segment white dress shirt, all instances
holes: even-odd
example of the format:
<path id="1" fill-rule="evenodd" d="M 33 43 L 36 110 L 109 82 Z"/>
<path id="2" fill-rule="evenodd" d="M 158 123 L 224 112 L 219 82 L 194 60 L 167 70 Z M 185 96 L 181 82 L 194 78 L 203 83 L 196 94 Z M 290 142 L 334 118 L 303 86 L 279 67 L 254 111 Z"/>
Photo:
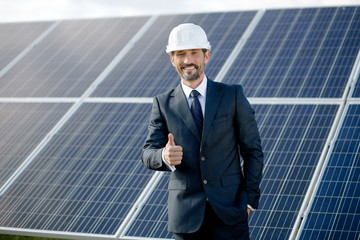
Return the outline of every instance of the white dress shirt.
<path id="1" fill-rule="evenodd" d="M 205 117 L 205 110 L 206 96 L 207 82 L 207 78 L 204 74 L 204 78 L 200 85 L 195 89 L 193 89 L 187 86 L 182 82 L 181 83 L 182 88 L 185 95 L 187 99 L 189 107 L 189 109 L 191 109 L 191 105 L 193 101 L 193 100 L 190 96 L 190 92 L 191 94 L 192 90 L 197 90 L 200 94 L 198 97 L 201 107 L 203 116 Z"/>
<path id="2" fill-rule="evenodd" d="M 206 96 L 207 82 L 207 78 L 205 74 L 204 77 L 204 78 L 200 85 L 195 89 L 193 89 L 184 84 L 181 80 L 181 83 L 182 89 L 187 99 L 188 103 L 189 109 L 191 109 L 191 105 L 193 100 L 190 96 L 191 91 L 193 90 L 197 90 L 200 94 L 198 97 L 201 107 L 203 116 L 205 117 L 205 110 Z M 162 159 L 165 164 L 169 167 L 172 172 L 173 172 L 177 169 L 175 168 L 177 167 L 169 165 L 167 161 L 165 160 L 164 155 L 164 148 L 162 152 Z"/>

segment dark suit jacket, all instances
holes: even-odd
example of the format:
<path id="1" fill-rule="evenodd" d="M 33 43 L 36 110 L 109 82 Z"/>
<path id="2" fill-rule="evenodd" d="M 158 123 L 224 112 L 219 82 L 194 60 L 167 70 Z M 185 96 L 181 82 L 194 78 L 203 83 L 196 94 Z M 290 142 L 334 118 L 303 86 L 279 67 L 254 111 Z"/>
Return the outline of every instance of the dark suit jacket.
<path id="1" fill-rule="evenodd" d="M 162 171 L 169 171 L 168 167 L 162 161 L 162 151 L 168 140 L 168 132 L 174 135 L 175 144 L 183 147 L 183 159 L 181 165 L 176 166 L 177 170 L 170 175 L 168 205 L 168 231 L 176 233 L 189 233 L 198 230 L 201 225 L 204 214 L 207 197 L 214 210 L 222 221 L 227 224 L 233 224 L 247 220 L 247 204 L 257 209 L 260 195 L 259 185 L 262 177 L 263 155 L 257 124 L 254 118 L 254 111 L 245 97 L 241 85 L 228 85 L 208 80 L 203 135 L 201 140 L 186 99 L 180 84 L 174 89 L 158 96 L 154 97 L 147 138 L 142 153 L 142 160 L 147 168 Z M 244 161 L 244 168 L 242 173 L 240 161 L 240 153 Z"/>

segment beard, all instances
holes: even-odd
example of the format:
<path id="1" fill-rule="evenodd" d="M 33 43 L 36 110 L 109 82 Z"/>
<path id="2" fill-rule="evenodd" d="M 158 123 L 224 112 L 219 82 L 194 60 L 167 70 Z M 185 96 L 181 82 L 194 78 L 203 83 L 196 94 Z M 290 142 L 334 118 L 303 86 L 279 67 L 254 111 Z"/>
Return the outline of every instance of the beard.
<path id="1" fill-rule="evenodd" d="M 188 81 L 194 81 L 198 79 L 201 75 L 203 73 L 203 69 L 199 66 L 195 64 L 182 64 L 179 69 L 177 69 L 178 74 L 185 80 Z M 193 72 L 192 74 L 193 70 L 187 70 L 184 68 L 194 66 L 195 70 L 196 70 L 194 74 Z"/>

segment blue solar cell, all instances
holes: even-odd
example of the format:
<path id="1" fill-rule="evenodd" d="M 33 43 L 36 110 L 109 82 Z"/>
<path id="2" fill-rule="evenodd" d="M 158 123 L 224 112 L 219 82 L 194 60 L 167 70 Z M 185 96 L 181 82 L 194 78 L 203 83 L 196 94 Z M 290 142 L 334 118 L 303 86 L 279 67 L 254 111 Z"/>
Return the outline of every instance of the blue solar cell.
<path id="1" fill-rule="evenodd" d="M 358 98 L 360 97 L 360 74 L 359 77 L 356 83 L 356 85 L 353 93 L 353 97 Z"/>
<path id="2" fill-rule="evenodd" d="M 309 214 L 305 221 L 303 231 L 301 232 L 300 239 L 355 239 L 360 236 L 360 186 L 359 182 L 360 178 L 360 135 L 355 135 L 351 132 L 359 132 L 360 126 L 360 105 L 350 105 L 343 122 L 332 151 L 317 191 L 314 197 L 314 201 L 310 209 Z"/>
<path id="3" fill-rule="evenodd" d="M 30 103 L 0 103 L 0 131 L 1 135 L 0 140 L 0 187 L 4 184 L 17 169 L 25 160 L 30 153 L 34 150 L 41 141 L 56 124 L 65 113 L 70 108 L 71 104 Z"/>
<path id="4" fill-rule="evenodd" d="M 277 238 L 284 239 L 288 238 L 296 218 L 313 173 L 320 156 L 338 108 L 338 105 L 254 105 L 261 135 L 265 158 L 265 167 L 263 181 L 261 185 L 262 195 L 260 202 L 260 209 L 254 212 L 250 218 L 251 238 L 256 239 L 273 239 Z M 167 195 L 168 173 L 162 177 L 155 190 L 126 234 L 128 236 L 154 237 L 169 238 L 173 236 L 166 231 L 167 213 Z M 157 232 L 142 231 L 145 227 L 150 230 L 159 226 L 163 228 Z M 153 213 L 154 209 L 162 214 L 154 215 L 149 220 L 149 216 Z M 310 133 L 318 129 L 318 135 L 314 136 Z M 311 141 L 312 147 L 308 146 Z"/>
<path id="5" fill-rule="evenodd" d="M 0 92 L 0 97 L 79 97 L 88 89 L 90 85 L 136 33 L 146 21 L 148 17 L 105 19 L 89 20 L 64 21 L 58 26 L 42 41 L 34 48 L 17 64 L 6 74 L 0 80 L 1 87 Z"/>
<path id="6" fill-rule="evenodd" d="M 7 65 L 17 56 L 30 44 L 48 28 L 51 26 L 52 22 L 35 22 L 33 23 L 9 23 L 3 24 L 5 23 L 0 24 L 0 43 L 1 41 L 0 50 L 1 54 L 0 63 L 0 71 Z"/>
<path id="7" fill-rule="evenodd" d="M 180 79 L 170 62 L 169 57 L 165 51 L 169 34 L 173 27 L 185 22 L 192 22 L 198 24 L 203 27 L 212 46 L 211 59 L 206 68 L 206 74 L 211 78 L 215 78 L 220 69 L 248 26 L 256 12 L 253 11 L 249 12 L 219 13 L 166 16 L 160 16 L 143 37 L 136 44 L 131 51 L 126 57 L 112 72 L 96 90 L 93 95 L 97 97 L 150 97 L 167 91 L 178 85 Z"/>
<path id="8" fill-rule="evenodd" d="M 266 11 L 263 17 L 246 43 L 244 47 L 223 81 L 229 83 L 241 83 L 244 87 L 246 95 L 250 97 L 341 97 L 348 80 L 360 46 L 360 19 L 359 8 L 349 7 L 344 8 L 297 9 L 293 10 L 272 10 Z"/>
<path id="9" fill-rule="evenodd" d="M 166 238 L 173 238 L 173 234 L 168 232 L 167 231 L 167 222 L 168 218 L 167 213 L 167 203 L 168 193 L 169 173 L 165 173 L 150 196 L 145 205 L 125 235 L 130 236 L 143 237 Z"/>
<path id="10" fill-rule="evenodd" d="M 79 109 L 66 124 L 51 140 L 31 164 L 0 199 L 0 225 L 3 227 L 22 228 L 40 230 L 50 230 L 83 233 L 114 234 L 141 193 L 153 173 L 145 169 L 139 160 L 141 147 L 145 139 L 147 128 L 147 121 L 151 108 L 151 104 L 99 104 L 85 103 Z"/>

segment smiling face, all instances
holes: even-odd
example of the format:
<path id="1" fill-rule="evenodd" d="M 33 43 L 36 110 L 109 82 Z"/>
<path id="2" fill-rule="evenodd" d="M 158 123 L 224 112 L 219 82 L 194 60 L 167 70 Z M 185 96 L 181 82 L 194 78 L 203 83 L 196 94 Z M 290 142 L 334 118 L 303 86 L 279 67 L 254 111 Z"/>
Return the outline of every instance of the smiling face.
<path id="1" fill-rule="evenodd" d="M 183 50 L 175 51 L 170 55 L 170 59 L 177 72 L 181 78 L 184 84 L 192 87 L 196 85 L 200 84 L 204 76 L 204 72 L 205 66 L 209 60 L 210 52 L 208 51 L 205 52 L 201 49 L 191 49 L 189 50 Z"/>

